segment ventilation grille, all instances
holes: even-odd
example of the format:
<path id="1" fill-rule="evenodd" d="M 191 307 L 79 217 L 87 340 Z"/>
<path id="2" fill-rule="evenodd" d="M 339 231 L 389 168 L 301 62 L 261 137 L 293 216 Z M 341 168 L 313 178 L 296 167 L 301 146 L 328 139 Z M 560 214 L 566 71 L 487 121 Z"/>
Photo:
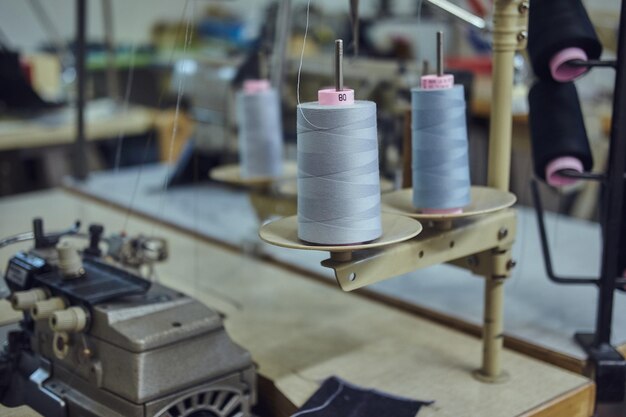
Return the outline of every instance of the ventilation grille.
<path id="1" fill-rule="evenodd" d="M 193 393 L 169 405 L 162 411 L 156 414 L 155 417 L 248 417 L 248 413 L 244 410 L 244 406 L 241 393 L 236 391 L 222 390 L 211 390 Z"/>

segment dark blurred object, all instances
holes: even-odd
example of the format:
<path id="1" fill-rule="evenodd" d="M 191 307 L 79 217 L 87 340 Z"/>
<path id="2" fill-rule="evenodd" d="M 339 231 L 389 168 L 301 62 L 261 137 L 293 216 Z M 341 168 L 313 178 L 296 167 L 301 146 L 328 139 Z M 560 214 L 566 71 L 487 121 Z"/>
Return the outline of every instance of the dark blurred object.
<path id="1" fill-rule="evenodd" d="M 412 417 L 416 416 L 421 407 L 431 403 L 396 397 L 371 389 L 362 389 L 336 377 L 332 377 L 327 379 L 295 415 L 307 415 L 313 417 L 334 417 L 338 416 L 347 417 Z"/>
<path id="2" fill-rule="evenodd" d="M 43 110 L 56 107 L 56 105 L 45 101 L 35 92 L 29 83 L 20 63 L 19 54 L 8 49 L 0 44 L 0 110 L 4 111 L 17 112 L 26 110 L 31 111 Z"/>
<path id="3" fill-rule="evenodd" d="M 584 7 L 581 0 L 546 0 L 532 2 L 529 17 L 529 34 L 527 47 L 535 74 L 540 78 L 546 80 L 551 80 L 550 61 L 558 53 L 568 48 L 580 48 L 587 54 L 587 58 L 593 60 L 598 59 L 602 52 L 602 46 L 599 41 L 597 35 Z"/>
<path id="4" fill-rule="evenodd" d="M 545 181 L 546 177 L 546 166 L 559 157 L 573 157 L 581 161 L 586 172 L 590 171 L 593 166 L 593 159 L 584 123 L 576 88 L 573 83 L 557 83 L 550 81 L 538 81 L 531 89 L 529 95 L 529 119 L 535 175 Z"/>

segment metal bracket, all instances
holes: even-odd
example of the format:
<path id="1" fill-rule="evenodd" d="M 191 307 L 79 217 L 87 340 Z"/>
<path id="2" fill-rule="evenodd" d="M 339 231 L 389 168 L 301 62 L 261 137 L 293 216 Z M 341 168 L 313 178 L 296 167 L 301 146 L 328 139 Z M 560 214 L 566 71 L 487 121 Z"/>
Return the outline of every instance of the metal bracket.
<path id="1" fill-rule="evenodd" d="M 328 259 L 322 262 L 323 266 L 333 269 L 338 283 L 344 291 L 350 291 L 422 268 L 442 263 L 449 262 L 482 274 L 482 264 L 489 265 L 489 276 L 499 275 L 506 276 L 512 265 L 508 248 L 512 246 L 516 232 L 516 212 L 512 209 L 507 209 L 492 214 L 459 220 L 455 227 L 449 230 L 438 230 L 434 228 L 428 228 L 414 239 L 382 249 L 354 252 L 351 260 Z M 475 266 L 468 264 L 468 259 L 474 257 L 479 263 Z M 501 253 L 492 253 L 495 248 Z M 487 261 L 491 257 L 495 261 Z"/>

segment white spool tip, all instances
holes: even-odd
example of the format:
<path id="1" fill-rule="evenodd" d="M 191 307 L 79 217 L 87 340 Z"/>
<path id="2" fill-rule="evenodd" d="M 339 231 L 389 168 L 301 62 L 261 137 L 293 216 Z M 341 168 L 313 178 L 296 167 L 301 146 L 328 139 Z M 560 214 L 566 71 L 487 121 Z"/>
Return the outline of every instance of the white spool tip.
<path id="1" fill-rule="evenodd" d="M 81 257 L 74 245 L 67 241 L 61 241 L 56 247 L 58 254 L 58 266 L 64 278 L 68 279 L 77 278 L 84 275 L 84 270 Z"/>
<path id="2" fill-rule="evenodd" d="M 31 310 L 32 317 L 36 320 L 46 319 L 50 317 L 54 312 L 65 309 L 66 307 L 65 301 L 59 297 L 54 297 L 49 299 L 41 301 L 35 303 Z"/>
<path id="3" fill-rule="evenodd" d="M 62 332 L 75 333 L 83 331 L 87 325 L 88 315 L 87 311 L 80 307 L 75 306 L 64 310 L 54 312 L 49 319 L 50 328 L 55 332 Z"/>
<path id="4" fill-rule="evenodd" d="M 20 311 L 31 309 L 37 302 L 45 300 L 48 298 L 48 294 L 44 289 L 40 288 L 36 288 L 26 291 L 19 291 L 15 292 L 11 295 L 10 300 L 13 309 Z"/>

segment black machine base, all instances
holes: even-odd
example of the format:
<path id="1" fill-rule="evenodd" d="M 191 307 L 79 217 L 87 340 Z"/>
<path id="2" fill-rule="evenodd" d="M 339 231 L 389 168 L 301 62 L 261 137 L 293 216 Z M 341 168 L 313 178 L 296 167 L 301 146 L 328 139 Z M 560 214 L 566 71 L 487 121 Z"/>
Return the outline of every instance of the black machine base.
<path id="1" fill-rule="evenodd" d="M 597 397 L 597 401 L 601 403 L 620 402 L 624 401 L 626 393 L 626 359 L 612 346 L 608 344 L 603 344 L 598 347 L 594 344 L 595 335 L 590 333 L 576 333 L 574 337 L 578 344 L 585 350 L 588 355 L 588 363 L 591 368 L 592 374 L 597 386 L 596 392 Z"/>

